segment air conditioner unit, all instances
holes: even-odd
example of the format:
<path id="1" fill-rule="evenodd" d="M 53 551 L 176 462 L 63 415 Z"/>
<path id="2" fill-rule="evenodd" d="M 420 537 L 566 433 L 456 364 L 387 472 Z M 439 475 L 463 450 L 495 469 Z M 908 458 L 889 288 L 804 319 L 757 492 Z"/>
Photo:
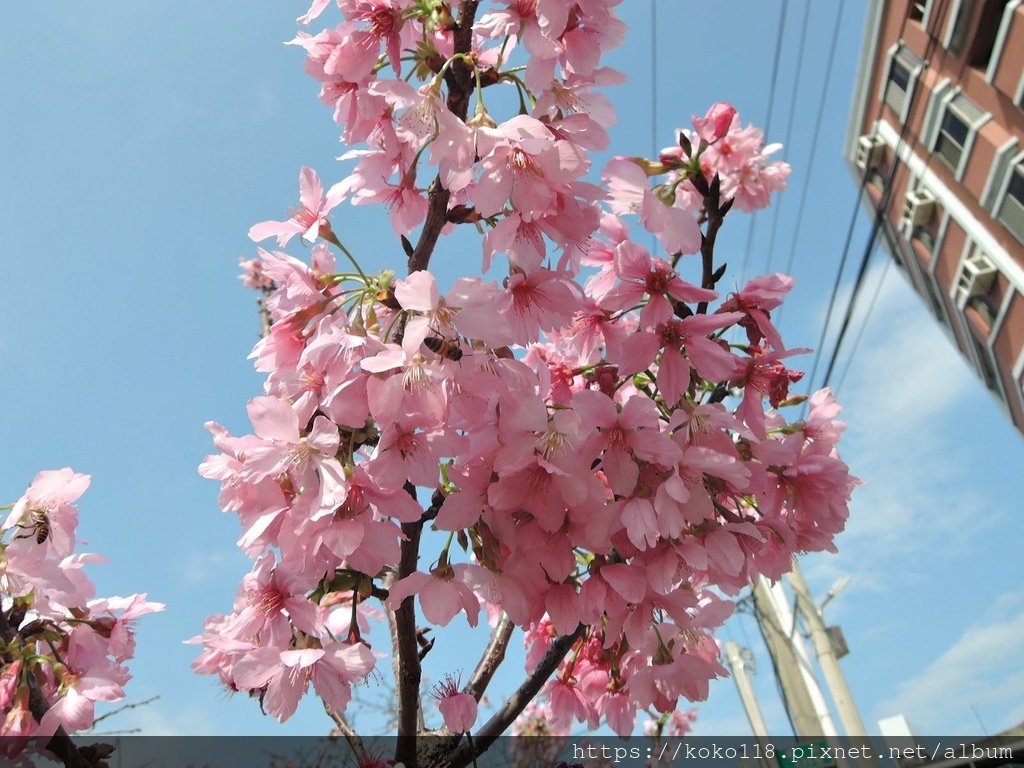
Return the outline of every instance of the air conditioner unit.
<path id="1" fill-rule="evenodd" d="M 921 188 L 907 192 L 902 219 L 914 228 L 928 223 L 934 214 L 935 204 L 935 197 L 926 189 Z"/>
<path id="2" fill-rule="evenodd" d="M 872 135 L 864 135 L 859 138 L 855 162 L 856 167 L 863 172 L 877 168 L 881 162 L 883 149 L 885 145 L 884 140 L 879 136 L 874 134 Z"/>
<path id="3" fill-rule="evenodd" d="M 987 294 L 993 286 L 997 272 L 996 267 L 988 257 L 982 253 L 974 253 L 965 260 L 963 268 L 958 285 L 961 299 L 966 300 L 973 297 Z"/>

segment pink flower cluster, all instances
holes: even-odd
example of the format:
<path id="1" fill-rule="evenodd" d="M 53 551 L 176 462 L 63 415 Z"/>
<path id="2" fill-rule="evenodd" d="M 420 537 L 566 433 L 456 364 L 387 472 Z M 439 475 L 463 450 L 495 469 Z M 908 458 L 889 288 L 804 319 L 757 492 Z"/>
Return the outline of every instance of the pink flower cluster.
<path id="1" fill-rule="evenodd" d="M 104 561 L 99 555 L 75 553 L 78 514 L 75 503 L 90 484 L 90 477 L 65 469 L 40 472 L 22 497 L 13 505 L 0 531 L 0 743 L 7 758 L 19 754 L 31 736 L 47 740 L 60 726 L 69 732 L 87 729 L 93 724 L 95 702 L 121 701 L 130 675 L 125 665 L 135 652 L 134 623 L 142 615 L 163 610 L 163 604 L 146 601 L 146 594 L 96 599 L 94 586 L 82 570 L 85 565 Z"/>
<path id="2" fill-rule="evenodd" d="M 717 103 L 657 159 L 616 157 L 603 169 L 603 188 L 588 181 L 591 151 L 605 149 L 615 112 L 595 88 L 621 80 L 599 61 L 624 35 L 611 0 L 503 0 L 479 19 L 455 19 L 447 4 L 423 0 L 337 0 L 344 19 L 334 28 L 294 38 L 348 142 L 352 173 L 327 191 L 311 168 L 300 173 L 300 206 L 287 219 L 253 226 L 254 241 L 275 235 L 281 248 L 297 233 L 313 245 L 308 263 L 282 251 L 260 250 L 259 266 L 246 264 L 249 285 L 274 284 L 265 306 L 273 323 L 252 354 L 267 379 L 264 394 L 248 402 L 253 434 L 237 437 L 210 422 L 217 451 L 199 470 L 221 484 L 220 505 L 242 520 L 241 548 L 256 561 L 228 614 L 209 618 L 195 669 L 260 698 L 266 711 L 283 721 L 310 686 L 339 713 L 376 662 L 365 635 L 371 604 L 392 613 L 412 597 L 430 625 L 446 626 L 459 614 L 476 627 L 482 609 L 525 629 L 529 673 L 559 635 L 577 638 L 544 692 L 552 729 L 565 731 L 573 721 L 631 734 L 638 710 L 672 712 L 680 699 L 703 700 L 711 679 L 725 674 L 712 633 L 732 611 L 734 596 L 759 574 L 778 580 L 797 552 L 832 549 L 856 481 L 837 453 L 839 408 L 828 390 L 812 395 L 808 419 L 791 423 L 779 409 L 792 402 L 788 387 L 802 376 L 782 363 L 790 355 L 770 317 L 794 283 L 782 274 L 759 277 L 725 297 L 711 268 L 713 235 L 731 208 L 756 209 L 784 186 L 788 165 L 770 162 L 758 129 L 743 128 L 732 106 Z M 343 201 L 385 204 L 410 258 L 410 275 L 366 274 L 330 223 L 329 212 Z M 464 275 L 445 290 L 419 257 L 437 235 L 465 223 L 481 228 L 486 272 L 498 255 L 508 261 L 501 281 Z M 468 731 L 477 710 L 448 685 L 443 711 L 449 731 Z M 435 531 L 413 569 L 398 565 L 410 531 L 428 523 Z M 500 122 L 484 104 L 494 89 L 521 100 L 519 113 Z M 629 232 L 630 217 L 659 239 L 668 256 L 653 255 Z M 309 24 L 331 3 L 318 0 L 299 21 Z M 427 219 L 417 245 L 404 238 Z M 356 271 L 338 270 L 335 249 Z M 700 272 L 699 285 L 683 278 L 685 268 Z M 510 65 L 519 46 L 526 64 Z"/>

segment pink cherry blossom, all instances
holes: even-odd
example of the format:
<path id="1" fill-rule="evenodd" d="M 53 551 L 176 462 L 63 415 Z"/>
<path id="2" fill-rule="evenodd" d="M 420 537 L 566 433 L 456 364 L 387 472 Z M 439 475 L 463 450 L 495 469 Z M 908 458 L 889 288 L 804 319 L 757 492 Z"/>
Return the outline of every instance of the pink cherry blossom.
<path id="1" fill-rule="evenodd" d="M 718 296 L 714 291 L 689 284 L 682 280 L 666 260 L 658 258 L 652 258 L 642 246 L 626 241 L 616 246 L 615 269 L 620 281 L 601 301 L 602 306 L 614 310 L 625 310 L 637 305 L 643 297 L 647 296 L 648 300 L 640 314 L 640 323 L 646 327 L 652 327 L 673 317 L 673 308 L 670 299 L 682 302 L 710 301 Z"/>
<path id="2" fill-rule="evenodd" d="M 74 531 L 77 525 L 77 511 L 74 504 L 88 488 L 91 481 L 90 476 L 76 473 L 69 468 L 39 472 L 25 493 L 15 504 L 0 530 L 6 531 L 15 528 L 26 532 L 15 537 L 10 546 L 17 550 L 29 547 L 29 539 L 38 538 L 37 526 L 45 525 L 48 532 L 44 543 L 49 556 L 59 559 L 70 554 L 75 544 Z"/>
<path id="3" fill-rule="evenodd" d="M 134 655 L 135 643 L 136 620 L 143 615 L 164 611 L 164 604 L 145 600 L 148 595 L 144 593 L 123 597 L 113 597 L 91 601 L 86 605 L 92 613 L 97 615 L 110 614 L 111 618 L 102 620 L 104 633 L 109 635 L 108 653 L 118 662 L 126 661 Z"/>
<path id="4" fill-rule="evenodd" d="M 414 594 L 419 594 L 421 607 L 425 617 L 434 624 L 446 626 L 457 613 L 464 611 L 470 626 L 477 626 L 480 603 L 473 590 L 480 577 L 477 565 L 461 564 L 442 566 L 429 574 L 417 571 L 394 584 L 386 601 L 387 606 L 394 609 L 405 599 Z"/>
<path id="5" fill-rule="evenodd" d="M 639 215 L 644 228 L 656 235 L 668 253 L 695 253 L 700 249 L 701 235 L 695 211 L 690 209 L 687 198 L 679 194 L 668 200 L 662 199 L 651 188 L 646 174 L 643 169 L 629 158 L 617 157 L 608 162 L 602 177 L 607 186 L 609 203 L 612 213 L 619 215 Z"/>
<path id="6" fill-rule="evenodd" d="M 537 219 L 552 206 L 557 186 L 570 182 L 584 172 L 585 168 L 575 154 L 567 152 L 568 144 L 563 141 L 557 141 L 545 125 L 533 117 L 520 115 L 486 132 L 478 141 L 482 157 L 481 164 L 484 175 L 478 182 L 473 192 L 478 212 L 485 217 L 497 213 L 508 200 L 525 220 Z"/>
<path id="7" fill-rule="evenodd" d="M 632 397 L 618 413 L 614 403 L 601 393 L 586 390 L 574 396 L 573 407 L 581 416 L 585 423 L 598 429 L 599 435 L 592 438 L 591 451 L 598 445 L 604 449 L 602 467 L 614 491 L 621 496 L 630 495 L 640 474 L 636 459 L 669 465 L 678 457 L 678 448 L 660 431 L 657 411 L 649 400 Z"/>
<path id="8" fill-rule="evenodd" d="M 349 43 L 346 47 L 352 51 L 353 62 L 344 69 L 346 76 L 355 79 L 369 73 L 370 66 L 375 65 L 382 43 L 395 75 L 401 72 L 401 52 L 404 44 L 410 37 L 404 31 L 402 12 L 408 3 L 404 0 L 338 0 L 338 4 L 347 19 L 365 25 L 353 32 Z"/>
<path id="9" fill-rule="evenodd" d="M 438 701 L 438 708 L 444 720 L 445 728 L 454 733 L 460 733 L 469 732 L 476 721 L 478 708 L 476 699 L 468 693 L 460 692 L 458 681 L 448 674 L 442 682 L 435 686 L 431 695 Z"/>
<path id="10" fill-rule="evenodd" d="M 340 185 L 335 185 L 325 194 L 319 177 L 315 171 L 304 166 L 299 175 L 300 204 L 285 221 L 267 221 L 254 225 L 249 231 L 249 237 L 256 243 L 273 236 L 277 238 L 278 245 L 284 247 L 296 234 L 301 235 L 303 240 L 312 243 L 317 239 L 323 227 L 329 227 L 326 215 L 343 200 Z"/>

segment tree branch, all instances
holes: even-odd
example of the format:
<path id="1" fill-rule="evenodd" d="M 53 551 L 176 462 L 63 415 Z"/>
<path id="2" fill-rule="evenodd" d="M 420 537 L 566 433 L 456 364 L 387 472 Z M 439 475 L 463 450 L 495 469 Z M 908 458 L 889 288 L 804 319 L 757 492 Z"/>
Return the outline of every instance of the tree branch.
<path id="1" fill-rule="evenodd" d="M 159 694 L 138 702 L 128 703 L 107 712 L 95 718 L 93 722 L 93 728 L 95 724 L 128 710 L 145 706 L 159 699 Z"/>
<path id="2" fill-rule="evenodd" d="M 351 750 L 355 757 L 357 764 L 361 765 L 367 762 L 367 755 L 364 744 L 361 738 L 355 731 L 342 714 L 337 712 L 324 703 L 324 707 L 325 711 L 335 724 L 338 730 L 347 741 Z"/>
<path id="3" fill-rule="evenodd" d="M 724 221 L 724 213 L 720 204 L 720 180 L 717 172 L 704 197 L 708 224 L 706 233 L 702 233 L 701 245 L 702 269 L 702 288 L 714 289 L 717 281 L 714 268 L 714 250 L 717 234 Z M 697 313 L 702 314 L 707 312 L 708 301 L 698 303 Z"/>
<path id="4" fill-rule="evenodd" d="M 264 338 L 269 335 L 272 323 L 272 319 L 267 304 L 267 300 L 274 290 L 270 288 L 262 288 L 260 296 L 258 300 L 258 312 L 261 323 L 261 332 L 260 337 Z"/>
<path id="5" fill-rule="evenodd" d="M 398 697 L 398 740 L 395 758 L 409 768 L 416 768 L 416 737 L 419 729 L 421 668 L 418 656 L 417 630 L 415 620 L 415 599 L 411 595 L 404 599 L 395 612 L 393 639 L 398 657 L 396 682 Z M 416 572 L 423 521 L 402 524 L 403 539 L 396 581 Z M 416 491 L 415 486 L 407 482 L 406 489 L 415 499 Z"/>
<path id="6" fill-rule="evenodd" d="M 515 627 L 507 615 L 503 613 L 501 618 L 493 631 L 490 641 L 465 688 L 465 692 L 470 694 L 479 702 L 500 665 L 504 660 L 506 651 Z"/>
<path id="7" fill-rule="evenodd" d="M 427 269 L 437 241 L 447 221 L 447 214 L 450 192 L 443 187 L 440 176 L 436 176 L 430 186 L 428 194 L 428 212 L 416 246 L 408 261 L 408 272 Z M 461 120 L 466 121 L 470 97 L 474 86 L 473 68 L 460 58 L 452 64 L 446 81 L 449 86 L 447 105 L 450 111 Z M 461 0 L 459 18 L 453 35 L 454 43 L 454 54 L 466 54 L 472 50 L 472 30 L 479 0 Z"/>
<path id="8" fill-rule="evenodd" d="M 398 656 L 396 682 L 398 689 L 398 740 L 395 758 L 409 768 L 417 768 L 416 736 L 421 718 L 420 694 L 421 671 L 417 648 L 414 600 L 410 596 L 396 610 L 392 635 L 394 646 Z M 427 216 L 416 245 L 408 259 L 408 273 L 427 269 L 438 239 L 446 223 L 450 192 L 444 188 L 438 174 L 430 185 Z M 465 122 L 474 81 L 472 68 L 461 58 L 454 62 L 450 70 L 447 106 L 456 117 Z M 460 0 L 460 12 L 453 36 L 453 55 L 469 53 L 472 49 L 473 24 L 480 0 Z M 403 578 L 416 570 L 420 537 L 425 520 L 402 525 L 403 539 L 397 579 Z M 407 488 L 415 499 L 415 487 L 407 483 Z"/>
<path id="9" fill-rule="evenodd" d="M 487 750 L 501 734 L 505 732 L 530 701 L 534 699 L 549 677 L 557 668 L 568 651 L 583 634 L 585 628 L 581 623 L 572 634 L 560 637 L 553 641 L 548 651 L 535 669 L 495 714 L 473 737 L 476 754 L 480 754 Z M 468 743 L 463 743 L 452 753 L 449 763 L 449 768 L 465 768 L 473 761 L 474 755 Z"/>
<path id="10" fill-rule="evenodd" d="M 44 748 L 51 752 L 68 768 L 91 768 L 91 764 L 75 744 L 62 726 L 59 726 Z M 29 692 L 29 708 L 36 721 L 40 721 L 51 707 L 40 690 L 33 674 L 28 674 Z M 0 610 L 0 638 L 3 642 L 4 647 L 9 647 L 19 634 L 17 627 L 11 625 L 6 612 Z"/>

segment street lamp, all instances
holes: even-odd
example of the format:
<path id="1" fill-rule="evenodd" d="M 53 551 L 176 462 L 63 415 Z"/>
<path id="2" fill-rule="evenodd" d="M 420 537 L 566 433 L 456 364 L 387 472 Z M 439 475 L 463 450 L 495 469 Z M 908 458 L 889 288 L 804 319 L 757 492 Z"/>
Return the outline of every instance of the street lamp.
<path id="1" fill-rule="evenodd" d="M 829 589 L 826 594 L 818 609 L 819 614 L 823 614 L 825 606 L 848 586 L 852 580 L 852 576 L 848 575 L 844 575 L 838 579 Z"/>

